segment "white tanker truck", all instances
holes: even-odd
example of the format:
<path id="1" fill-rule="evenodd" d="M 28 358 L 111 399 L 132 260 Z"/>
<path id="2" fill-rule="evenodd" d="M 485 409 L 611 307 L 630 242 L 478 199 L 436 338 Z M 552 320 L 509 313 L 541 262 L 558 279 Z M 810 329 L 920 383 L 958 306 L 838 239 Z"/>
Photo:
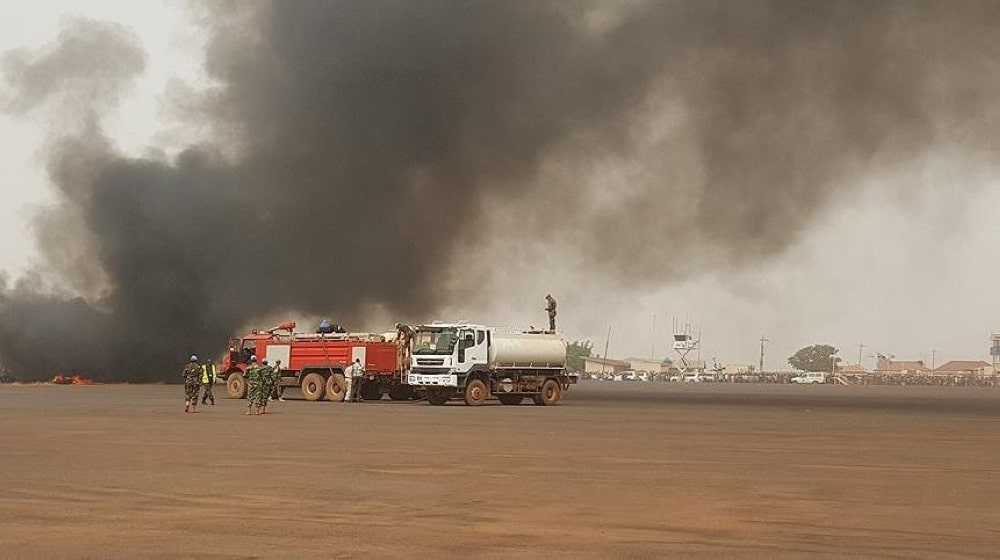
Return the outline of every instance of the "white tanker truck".
<path id="1" fill-rule="evenodd" d="M 518 405 L 528 396 L 538 405 L 553 405 L 560 400 L 563 392 L 577 379 L 565 371 L 567 343 L 556 334 L 548 331 L 506 332 L 493 328 L 479 325 L 434 323 L 415 327 L 409 332 L 411 356 L 409 372 L 405 376 L 408 384 L 423 389 L 432 405 L 443 405 L 451 398 L 462 397 L 469 406 L 482 405 L 492 393 L 504 405 Z"/>

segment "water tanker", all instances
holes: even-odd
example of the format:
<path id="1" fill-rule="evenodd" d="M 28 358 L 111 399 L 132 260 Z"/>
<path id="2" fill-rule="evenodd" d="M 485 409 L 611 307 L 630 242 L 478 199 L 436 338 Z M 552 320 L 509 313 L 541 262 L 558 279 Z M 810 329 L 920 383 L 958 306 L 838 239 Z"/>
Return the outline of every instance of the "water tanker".
<path id="1" fill-rule="evenodd" d="M 506 332 L 495 328 L 478 325 L 434 323 L 405 330 L 410 351 L 410 369 L 406 376 L 406 383 L 423 390 L 432 405 L 442 405 L 452 398 L 461 397 L 470 406 L 482 405 L 492 394 L 504 405 L 518 405 L 527 397 L 538 405 L 555 405 L 576 378 L 565 371 L 567 342 L 552 331 Z"/>
<path id="2" fill-rule="evenodd" d="M 542 368 L 565 368 L 567 346 L 566 341 L 554 334 L 546 333 L 501 333 L 493 331 L 492 342 L 489 349 L 489 366 L 494 369 L 544 367 Z"/>

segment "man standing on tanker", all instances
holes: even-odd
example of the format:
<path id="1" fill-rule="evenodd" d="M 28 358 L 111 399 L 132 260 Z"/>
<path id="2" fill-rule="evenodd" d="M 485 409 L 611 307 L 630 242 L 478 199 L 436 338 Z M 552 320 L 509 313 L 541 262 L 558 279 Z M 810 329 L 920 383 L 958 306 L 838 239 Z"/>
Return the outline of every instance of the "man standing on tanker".
<path id="1" fill-rule="evenodd" d="M 183 370 L 183 374 L 185 385 L 185 412 L 196 412 L 196 407 L 198 403 L 199 388 L 201 375 L 201 367 L 198 363 L 198 359 L 196 355 L 191 355 L 188 363 Z"/>
<path id="2" fill-rule="evenodd" d="M 549 323 L 549 330 L 555 333 L 556 327 L 555 319 L 556 317 L 556 310 L 557 304 L 555 299 L 550 294 L 546 296 L 547 306 L 545 309 L 548 313 Z"/>
<path id="3" fill-rule="evenodd" d="M 202 389 L 202 394 L 201 403 L 206 405 L 209 400 L 214 407 L 215 401 L 213 391 L 213 387 L 216 381 L 218 371 L 216 366 L 210 358 L 201 366 L 201 376 L 200 380 Z"/>

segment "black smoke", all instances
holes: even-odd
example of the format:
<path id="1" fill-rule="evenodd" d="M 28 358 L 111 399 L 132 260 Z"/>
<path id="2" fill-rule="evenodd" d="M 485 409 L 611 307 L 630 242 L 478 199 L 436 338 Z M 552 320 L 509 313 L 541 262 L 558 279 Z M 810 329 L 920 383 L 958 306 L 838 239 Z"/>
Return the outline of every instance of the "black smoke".
<path id="1" fill-rule="evenodd" d="M 652 256 L 639 266 L 639 286 L 663 277 L 667 255 L 687 244 L 709 249 L 721 262 L 751 263 L 787 248 L 829 204 L 832 197 L 874 170 L 912 162 L 941 143 L 987 157 L 994 120 L 1000 8 L 992 2 L 435 2 L 371 1 L 214 3 L 197 9 L 209 34 L 205 68 L 217 84 L 196 96 L 173 100 L 197 126 L 209 126 L 213 140 L 168 159 L 121 157 L 103 137 L 100 120 L 143 68 L 144 56 L 127 30 L 92 22 L 76 22 L 45 50 L 12 52 L 4 58 L 8 112 L 67 111 L 49 146 L 48 167 L 60 202 L 40 218 L 42 264 L 37 274 L 4 289 L 0 298 L 0 353 L 20 377 L 45 377 L 70 368 L 108 380 L 170 378 L 188 353 L 220 350 L 226 334 L 255 318 L 288 311 L 331 315 L 348 324 L 363 322 L 362 311 L 373 304 L 404 318 L 424 318 L 453 298 L 444 281 L 457 264 L 482 269 L 504 264 L 475 251 L 476 241 L 524 232 L 491 230 L 486 199 L 503 199 L 505 211 L 546 227 L 533 243 L 572 237 L 587 257 L 615 269 L 643 248 Z M 652 164 L 681 148 L 691 153 L 695 171 L 680 177 L 648 173 L 596 209 L 585 209 L 582 181 L 539 182 L 539 170 L 553 158 L 584 171 L 596 158 Z M 679 132 L 649 146 L 637 133 L 665 119 L 666 106 Z M 661 218 L 677 195 L 689 203 L 681 220 Z M 580 228 L 579 216 L 585 212 L 610 228 Z M 541 199 L 566 202 L 538 208 Z"/>

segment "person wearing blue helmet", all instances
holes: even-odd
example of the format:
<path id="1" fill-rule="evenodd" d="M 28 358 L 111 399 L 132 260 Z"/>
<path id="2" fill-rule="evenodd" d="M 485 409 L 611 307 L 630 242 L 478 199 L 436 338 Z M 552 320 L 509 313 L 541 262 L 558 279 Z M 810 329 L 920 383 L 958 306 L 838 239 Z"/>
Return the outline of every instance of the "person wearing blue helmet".
<path id="1" fill-rule="evenodd" d="M 198 403 L 199 390 L 202 370 L 196 355 L 191 355 L 189 361 L 186 365 L 183 371 L 183 375 L 185 386 L 185 412 L 196 412 L 196 407 Z"/>

